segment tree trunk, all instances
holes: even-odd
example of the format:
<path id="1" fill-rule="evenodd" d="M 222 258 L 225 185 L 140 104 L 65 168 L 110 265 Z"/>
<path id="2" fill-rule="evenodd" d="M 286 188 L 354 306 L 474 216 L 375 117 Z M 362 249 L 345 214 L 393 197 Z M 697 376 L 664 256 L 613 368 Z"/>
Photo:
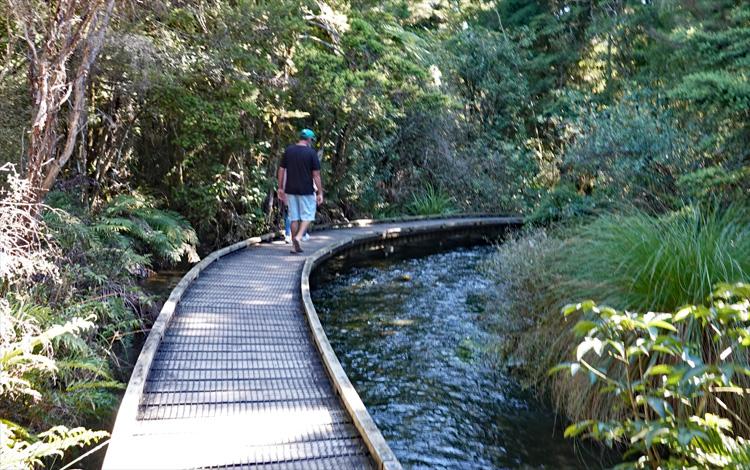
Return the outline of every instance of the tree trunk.
<path id="1" fill-rule="evenodd" d="M 40 0 L 6 0 L 9 6 L 19 32 L 27 46 L 29 65 L 29 83 L 33 106 L 28 156 L 25 172 L 33 190 L 33 197 L 38 203 L 54 185 L 60 172 L 73 155 L 85 112 L 86 89 L 90 71 L 104 41 L 104 35 L 111 17 L 115 0 L 62 0 L 52 3 Z M 72 77 L 68 75 L 74 55 L 80 60 Z M 67 122 L 64 129 L 58 128 L 61 117 Z M 69 102 L 67 110 L 62 109 Z"/>

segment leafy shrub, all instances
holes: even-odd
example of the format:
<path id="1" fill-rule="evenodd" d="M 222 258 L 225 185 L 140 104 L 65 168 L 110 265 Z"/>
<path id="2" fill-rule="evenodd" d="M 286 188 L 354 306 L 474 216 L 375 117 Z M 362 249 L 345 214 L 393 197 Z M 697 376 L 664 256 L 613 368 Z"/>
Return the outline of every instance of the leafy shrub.
<path id="1" fill-rule="evenodd" d="M 263 210 L 263 203 L 266 193 L 264 189 L 268 184 L 259 168 L 234 171 L 221 165 L 211 167 L 209 175 L 196 175 L 196 180 L 184 185 L 177 186 L 173 191 L 174 207 L 181 212 L 189 215 L 191 223 L 195 228 L 204 246 L 216 248 L 263 232 L 267 227 Z"/>
<path id="2" fill-rule="evenodd" d="M 524 43 L 510 39 L 507 35 L 479 27 L 470 27 L 459 32 L 444 45 L 455 53 L 449 56 L 452 63 L 449 62 L 450 72 L 454 75 L 453 82 L 459 94 L 466 100 L 465 111 L 467 115 L 466 122 L 474 122 L 477 127 L 474 131 L 473 137 L 489 130 L 494 137 L 511 136 L 516 138 L 524 133 L 523 116 L 528 113 L 529 84 L 526 77 L 521 71 L 525 65 L 528 56 L 521 48 Z"/>
<path id="3" fill-rule="evenodd" d="M 750 344 L 750 284 L 720 284 L 707 305 L 683 307 L 674 313 L 638 313 L 597 306 L 591 301 L 570 305 L 563 310 L 566 316 L 575 313 L 584 316 L 572 329 L 582 339 L 575 349 L 575 361 L 558 366 L 552 370 L 587 374 L 593 387 L 609 397 L 622 415 L 622 419 L 603 421 L 594 416 L 568 427 L 565 436 L 585 436 L 610 445 L 621 443 L 628 447 L 622 468 L 702 468 L 715 467 L 746 468 L 750 463 L 750 442 L 733 434 L 732 420 L 748 426 L 742 421 L 749 404 L 744 392 L 750 372 L 747 361 Z M 685 323 L 701 329 L 698 337 L 685 336 Z M 742 417 L 724 404 L 728 397 L 737 399 L 733 407 Z M 708 349 L 722 351 L 716 355 L 705 354 Z M 706 340 L 712 346 L 706 349 Z"/>
<path id="4" fill-rule="evenodd" d="M 564 152 L 563 163 L 565 172 L 563 181 L 574 183 L 579 192 L 594 199 L 598 205 L 609 205 L 627 202 L 648 211 L 657 213 L 676 208 L 679 204 L 676 180 L 684 171 L 694 165 L 697 158 L 690 150 L 690 141 L 685 132 L 680 129 L 668 110 L 646 104 L 641 97 L 629 97 L 605 109 L 584 110 L 578 123 L 572 143 Z"/>
<path id="5" fill-rule="evenodd" d="M 683 175 L 678 179 L 677 184 L 681 194 L 689 200 L 694 202 L 729 201 L 747 198 L 747 194 L 750 189 L 750 167 L 742 167 L 738 169 L 728 170 L 720 166 L 711 166 Z"/>
<path id="6" fill-rule="evenodd" d="M 587 196 L 576 190 L 573 184 L 569 183 L 563 183 L 544 194 L 539 204 L 529 216 L 526 221 L 533 225 L 548 225 L 552 223 L 563 223 L 570 221 L 579 222 L 575 219 L 593 215 L 597 208 L 597 202 L 592 198 Z"/>
<path id="7" fill-rule="evenodd" d="M 458 210 L 468 213 L 477 213 L 481 212 L 518 214 L 526 212 L 532 205 L 537 192 L 535 180 L 539 168 L 528 150 L 522 146 L 507 142 L 500 142 L 491 138 L 482 138 L 472 139 L 467 136 L 465 141 L 459 142 L 454 155 L 447 156 L 439 153 L 432 153 L 426 158 L 431 180 L 452 197 Z"/>

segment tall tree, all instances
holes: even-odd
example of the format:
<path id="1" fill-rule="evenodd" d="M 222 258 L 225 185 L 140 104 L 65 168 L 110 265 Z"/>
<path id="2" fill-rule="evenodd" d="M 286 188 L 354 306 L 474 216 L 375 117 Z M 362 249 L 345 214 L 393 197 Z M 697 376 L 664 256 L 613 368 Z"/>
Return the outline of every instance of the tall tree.
<path id="1" fill-rule="evenodd" d="M 33 195 L 38 202 L 54 185 L 58 175 L 73 154 L 85 113 L 86 89 L 90 70 L 101 48 L 114 5 L 114 0 L 60 0 L 53 2 L 38 0 L 6 0 L 10 15 L 14 20 L 17 34 L 25 45 L 28 64 L 28 80 L 32 103 L 32 112 L 27 160 L 23 164 L 27 178 L 34 190 Z"/>

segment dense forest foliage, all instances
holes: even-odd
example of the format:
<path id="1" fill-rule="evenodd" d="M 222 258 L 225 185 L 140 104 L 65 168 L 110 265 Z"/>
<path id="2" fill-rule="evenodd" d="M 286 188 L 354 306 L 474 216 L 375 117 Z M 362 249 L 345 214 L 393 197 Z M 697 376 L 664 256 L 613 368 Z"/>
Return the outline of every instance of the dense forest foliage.
<path id="1" fill-rule="evenodd" d="M 726 333 L 747 327 L 747 291 L 715 290 L 719 284 L 750 281 L 750 214 L 746 202 L 750 186 L 750 4 L 741 0 L 392 0 L 382 1 L 120 0 L 3 0 L 0 7 L 4 59 L 0 73 L 0 203 L 0 381 L 3 457 L 57 466 L 61 449 L 102 439 L 84 427 L 101 428 L 116 406 L 122 370 L 117 354 L 149 320 L 150 303 L 135 282 L 154 268 L 197 259 L 196 254 L 279 227 L 274 176 L 283 149 L 303 126 L 318 133 L 326 198 L 319 221 L 412 214 L 482 212 L 526 215 L 530 229 L 502 247 L 489 266 L 497 278 L 504 305 L 494 313 L 506 319 L 506 354 L 523 363 L 527 384 L 551 395 L 570 419 L 643 423 L 654 417 L 643 403 L 627 412 L 634 398 L 606 399 L 585 375 L 546 375 L 578 342 L 559 310 L 567 303 L 593 297 L 617 310 L 676 312 L 687 303 L 718 312 L 717 303 L 733 301 L 738 306 Z M 698 448 L 717 435 L 725 452 L 708 463 L 742 458 L 742 443 L 727 436 L 750 436 L 747 395 L 718 396 L 715 386 L 747 388 L 747 349 L 729 356 L 733 370 L 723 385 L 705 381 L 681 396 L 699 414 L 700 424 L 684 408 L 663 406 L 665 390 L 642 392 L 661 394 L 656 419 L 672 423 L 674 438 Z M 718 340 L 708 340 L 707 324 L 722 332 L 727 321 L 707 322 L 695 317 L 696 326 L 670 338 L 694 346 L 705 363 L 719 368 Z M 634 453 L 644 466 L 662 464 L 673 451 L 676 461 L 702 465 L 696 454 L 676 454 L 666 431 L 656 431 Z M 623 430 L 579 427 L 576 432 L 610 443 L 626 443 L 643 428 Z M 576 318 L 594 314 L 591 306 L 569 311 Z M 610 316 L 596 324 L 611 333 Z M 599 337 L 590 328 L 577 328 L 588 338 Z M 659 324 L 672 335 L 672 321 Z"/>

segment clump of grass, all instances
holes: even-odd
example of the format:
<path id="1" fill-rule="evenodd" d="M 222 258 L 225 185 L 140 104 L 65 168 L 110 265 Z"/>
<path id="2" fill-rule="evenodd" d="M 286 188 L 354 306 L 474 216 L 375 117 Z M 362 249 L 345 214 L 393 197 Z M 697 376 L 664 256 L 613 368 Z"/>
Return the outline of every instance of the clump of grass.
<path id="1" fill-rule="evenodd" d="M 421 191 L 412 195 L 411 201 L 407 204 L 406 208 L 409 213 L 413 215 L 434 215 L 449 214 L 455 212 L 454 202 L 452 198 L 447 194 L 431 184 L 427 184 Z"/>
<path id="2" fill-rule="evenodd" d="M 565 361 L 575 338 L 570 332 L 570 319 L 566 322 L 560 312 L 562 305 L 588 299 L 615 306 L 619 309 L 673 311 L 686 304 L 702 304 L 711 293 L 714 285 L 721 282 L 750 281 L 750 213 L 745 205 L 735 205 L 724 208 L 693 207 L 660 217 L 638 211 L 621 215 L 611 214 L 602 216 L 590 224 L 552 235 L 548 231 L 536 230 L 507 241 L 487 263 L 487 268 L 494 276 L 497 286 L 497 297 L 490 305 L 503 338 L 498 350 L 506 361 L 520 364 L 518 371 L 525 385 L 551 395 L 558 409 L 573 420 L 592 418 L 602 420 L 618 418 L 610 400 L 590 386 L 585 375 L 548 377 L 547 372 L 555 364 Z M 701 329 L 687 323 L 681 333 L 685 340 L 705 345 L 703 353 L 706 358 L 718 356 L 708 338 L 698 338 Z M 750 423 L 750 411 L 738 401 L 726 404 Z M 738 362 L 747 364 L 746 358 L 737 358 Z"/>
<path id="3" fill-rule="evenodd" d="M 592 298 L 620 308 L 662 311 L 674 310 L 685 304 L 699 304 L 709 296 L 714 285 L 720 282 L 734 282 L 747 281 L 750 274 L 750 212 L 744 205 L 735 205 L 725 208 L 688 207 L 675 213 L 658 217 L 639 212 L 626 215 L 606 215 L 576 231 L 561 256 L 562 270 L 569 281 L 565 287 L 579 298 Z"/>
<path id="4" fill-rule="evenodd" d="M 537 229 L 517 234 L 500 245 L 496 253 L 486 261 L 484 267 L 497 286 L 488 305 L 489 313 L 495 315 L 497 332 L 501 339 L 495 348 L 501 362 L 514 366 L 513 372 L 525 387 L 538 391 L 540 395 L 549 395 L 557 409 L 572 420 L 577 421 L 593 414 L 598 417 L 613 418 L 611 403 L 599 392 L 589 388 L 584 373 L 574 377 L 560 374 L 550 377 L 547 372 L 566 357 L 576 339 L 559 310 L 569 301 L 568 294 L 561 286 L 566 280 L 561 269 L 561 253 L 565 252 L 566 242 L 561 233 L 542 229 Z"/>

